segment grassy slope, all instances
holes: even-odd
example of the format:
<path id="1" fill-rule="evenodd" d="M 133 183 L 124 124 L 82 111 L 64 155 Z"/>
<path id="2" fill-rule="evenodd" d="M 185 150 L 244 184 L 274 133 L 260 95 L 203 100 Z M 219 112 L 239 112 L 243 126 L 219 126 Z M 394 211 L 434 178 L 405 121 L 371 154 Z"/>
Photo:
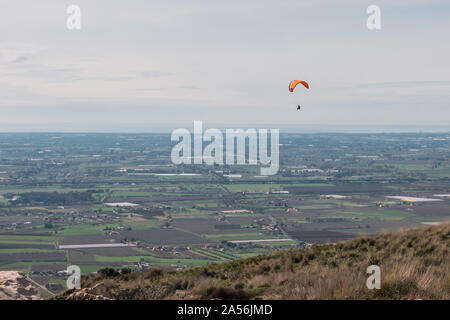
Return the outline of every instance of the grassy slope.
<path id="1" fill-rule="evenodd" d="M 296 249 L 223 263 L 214 264 L 182 271 L 153 270 L 145 273 L 134 273 L 108 277 L 98 274 L 83 280 L 83 287 L 90 287 L 102 282 L 115 298 L 138 299 L 177 299 L 181 298 L 200 299 L 245 299 L 249 298 L 276 299 L 450 299 L 450 222 L 439 226 L 428 227 L 379 234 L 373 238 L 363 238 L 327 245 L 314 246 L 303 249 Z M 381 269 L 381 282 L 382 286 L 380 290 L 370 290 L 366 288 L 366 267 L 373 264 L 379 265 Z"/>

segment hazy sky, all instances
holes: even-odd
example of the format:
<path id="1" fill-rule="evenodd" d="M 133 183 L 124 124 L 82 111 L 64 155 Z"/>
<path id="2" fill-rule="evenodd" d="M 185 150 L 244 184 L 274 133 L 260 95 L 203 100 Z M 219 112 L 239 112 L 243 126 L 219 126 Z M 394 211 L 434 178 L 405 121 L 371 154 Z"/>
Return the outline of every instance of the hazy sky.
<path id="1" fill-rule="evenodd" d="M 267 124 L 304 126 L 311 125 L 450 125 L 450 2 L 446 0 L 303 1 L 299 0 L 179 0 L 120 0 L 0 0 L 0 130 L 74 130 L 97 131 L 101 128 L 113 129 L 161 123 L 191 123 L 195 120 L 203 120 L 206 124 L 223 123 L 233 125 Z M 371 31 L 366 28 L 366 8 L 372 4 L 380 5 L 382 30 Z M 70 31 L 66 28 L 67 8 L 71 3 L 81 7 L 81 30 Z M 292 96 L 286 87 L 291 79 L 302 79 L 310 82 L 311 90 L 300 88 Z M 295 111 L 297 104 L 304 106 L 301 112 Z"/>

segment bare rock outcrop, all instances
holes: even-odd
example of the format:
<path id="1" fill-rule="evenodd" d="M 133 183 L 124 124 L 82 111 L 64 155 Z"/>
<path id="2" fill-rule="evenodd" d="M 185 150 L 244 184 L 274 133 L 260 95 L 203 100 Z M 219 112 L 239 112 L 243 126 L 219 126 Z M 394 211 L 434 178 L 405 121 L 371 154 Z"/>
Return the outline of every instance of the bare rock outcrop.
<path id="1" fill-rule="evenodd" d="M 104 283 L 98 283 L 98 284 L 91 288 L 84 288 L 80 290 L 76 291 L 68 296 L 66 300 L 114 300 Z"/>
<path id="2" fill-rule="evenodd" d="M 42 299 L 38 286 L 36 284 L 26 277 L 26 275 L 21 272 L 15 271 L 0 271 L 0 300 L 38 300 Z"/>

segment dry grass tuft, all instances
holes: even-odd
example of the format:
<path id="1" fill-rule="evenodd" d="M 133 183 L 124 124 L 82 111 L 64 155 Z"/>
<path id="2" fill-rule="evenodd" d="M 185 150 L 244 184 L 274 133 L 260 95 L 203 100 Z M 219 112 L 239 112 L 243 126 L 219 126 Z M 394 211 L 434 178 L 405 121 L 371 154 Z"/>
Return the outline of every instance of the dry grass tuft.
<path id="1" fill-rule="evenodd" d="M 360 238 L 331 245 L 320 245 L 302 249 L 296 249 L 218 264 L 212 264 L 202 267 L 176 272 L 158 269 L 145 273 L 134 273 L 122 275 L 116 275 L 110 272 L 100 273 L 83 281 L 83 285 L 92 286 L 102 280 L 110 289 L 114 297 L 128 299 L 259 299 L 450 299 L 450 223 L 437 226 L 383 233 L 371 238 Z M 366 286 L 367 275 L 366 268 L 373 263 L 381 267 L 381 290 L 369 290 Z"/>

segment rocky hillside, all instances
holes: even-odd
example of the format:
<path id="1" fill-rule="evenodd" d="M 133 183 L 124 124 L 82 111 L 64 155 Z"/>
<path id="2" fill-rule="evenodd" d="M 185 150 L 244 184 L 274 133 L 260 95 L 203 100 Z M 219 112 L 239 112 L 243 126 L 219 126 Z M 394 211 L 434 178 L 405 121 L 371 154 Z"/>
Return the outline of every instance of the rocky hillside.
<path id="1" fill-rule="evenodd" d="M 15 271 L 0 271 L 0 300 L 36 300 L 41 299 L 40 292 L 37 285 L 30 281 L 23 273 Z"/>
<path id="2" fill-rule="evenodd" d="M 82 283 L 83 289 L 75 292 L 69 291 L 54 298 L 57 299 L 296 299 L 450 299 L 450 223 L 437 226 L 383 233 L 371 238 L 365 237 L 333 244 L 317 245 L 302 249 L 296 249 L 218 264 L 212 264 L 202 267 L 179 271 L 157 269 L 144 273 L 119 273 L 112 269 L 105 269 L 90 277 L 83 279 Z M 366 270 L 369 265 L 378 265 L 381 269 L 381 289 L 369 290 L 366 285 L 367 277 Z"/>

